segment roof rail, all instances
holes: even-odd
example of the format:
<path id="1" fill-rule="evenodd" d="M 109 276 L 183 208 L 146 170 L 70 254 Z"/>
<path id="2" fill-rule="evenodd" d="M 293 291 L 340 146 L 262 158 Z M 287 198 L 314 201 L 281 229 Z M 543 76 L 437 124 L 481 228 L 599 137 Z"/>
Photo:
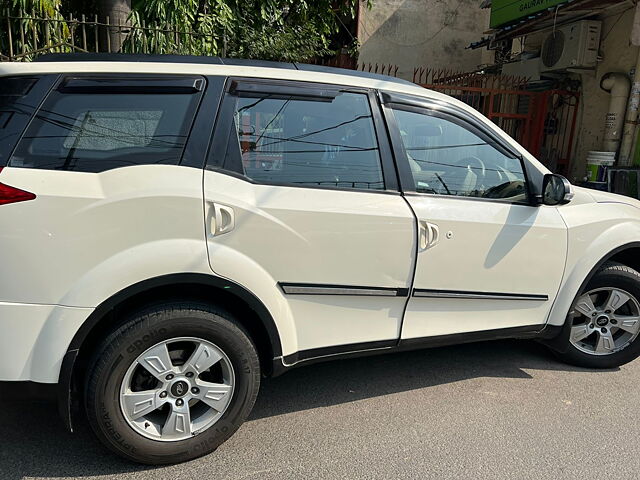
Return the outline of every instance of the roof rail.
<path id="1" fill-rule="evenodd" d="M 139 62 L 162 63 L 188 63 L 218 65 L 231 65 L 288 69 L 316 72 L 339 74 L 356 77 L 373 79 L 407 85 L 415 85 L 414 83 L 394 77 L 356 70 L 301 63 L 290 63 L 249 59 L 225 58 L 214 56 L 180 55 L 162 54 L 133 54 L 111 53 L 53 53 L 38 56 L 34 61 L 39 62 L 90 62 L 94 61 L 107 62 Z"/>

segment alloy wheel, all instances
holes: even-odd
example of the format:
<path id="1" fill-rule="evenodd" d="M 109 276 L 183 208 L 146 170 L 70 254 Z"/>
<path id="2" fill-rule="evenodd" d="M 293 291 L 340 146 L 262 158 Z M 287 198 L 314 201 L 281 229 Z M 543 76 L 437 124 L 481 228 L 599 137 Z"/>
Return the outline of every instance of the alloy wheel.
<path id="1" fill-rule="evenodd" d="M 570 338 L 571 344 L 580 351 L 593 355 L 609 355 L 617 352 L 627 347 L 633 342 L 640 332 L 640 302 L 630 293 L 618 288 L 599 288 L 587 292 L 578 299 L 574 308 L 576 315 L 573 320 Z"/>
<path id="2" fill-rule="evenodd" d="M 181 337 L 163 341 L 146 350 L 130 366 L 124 376 L 120 390 L 120 407 L 126 421 L 138 433 L 148 438 L 161 441 L 178 441 L 190 438 L 205 430 L 218 421 L 227 409 L 233 396 L 235 381 L 234 370 L 228 357 L 221 349 L 209 341 L 192 337 Z"/>

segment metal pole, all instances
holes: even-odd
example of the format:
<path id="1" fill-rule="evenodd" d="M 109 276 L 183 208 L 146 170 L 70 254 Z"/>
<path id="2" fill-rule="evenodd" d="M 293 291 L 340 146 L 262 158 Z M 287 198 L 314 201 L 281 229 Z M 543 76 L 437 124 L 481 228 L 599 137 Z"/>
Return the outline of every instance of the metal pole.
<path id="1" fill-rule="evenodd" d="M 87 46 L 86 27 L 86 18 L 84 14 L 83 13 L 81 17 L 82 25 L 82 36 L 83 48 L 86 52 L 88 50 Z"/>
<path id="2" fill-rule="evenodd" d="M 6 11 L 7 19 L 7 30 L 8 34 L 9 50 L 9 60 L 11 61 L 13 57 L 13 46 L 12 42 L 13 42 L 12 36 L 11 25 L 9 9 L 7 7 Z"/>

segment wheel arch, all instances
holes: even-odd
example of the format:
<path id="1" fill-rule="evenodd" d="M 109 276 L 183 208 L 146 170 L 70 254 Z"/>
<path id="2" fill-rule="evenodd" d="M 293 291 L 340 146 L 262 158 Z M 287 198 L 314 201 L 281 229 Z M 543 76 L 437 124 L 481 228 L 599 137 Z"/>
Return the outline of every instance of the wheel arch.
<path id="1" fill-rule="evenodd" d="M 598 268 L 607 261 L 614 261 L 620 263 L 640 272 L 640 242 L 636 242 L 630 246 L 626 246 L 616 250 L 612 255 L 608 256 L 598 267 Z"/>
<path id="2" fill-rule="evenodd" d="M 565 310 L 563 322 L 560 327 L 560 332 L 557 336 L 543 342 L 553 349 L 559 351 L 564 348 L 568 342 L 571 326 L 570 310 L 579 295 L 583 292 L 590 281 L 606 262 L 610 261 L 614 261 L 635 269 L 640 272 L 640 241 L 626 243 L 613 249 L 599 259 L 584 278 L 571 297 L 571 302 L 568 308 L 560 307 Z M 554 327 L 548 323 L 546 328 L 550 330 Z M 553 310 L 550 316 L 550 320 L 556 312 Z"/>
<path id="3" fill-rule="evenodd" d="M 170 298 L 195 300 L 211 302 L 214 297 L 216 304 L 236 314 L 256 345 L 263 372 L 270 374 L 276 358 L 282 356 L 282 347 L 279 333 L 272 315 L 259 298 L 242 286 L 232 281 L 212 275 L 197 273 L 176 273 L 144 280 L 121 290 L 100 304 L 86 320 L 73 338 L 63 359 L 58 382 L 58 407 L 64 423 L 69 430 L 73 431 L 73 420 L 74 400 L 80 397 L 84 366 L 92 347 L 96 345 L 106 334 L 119 326 L 118 314 L 131 311 L 144 305 Z"/>
<path id="4" fill-rule="evenodd" d="M 594 265 L 589 273 L 582 282 L 576 292 L 576 296 L 583 292 L 586 286 L 605 263 L 609 261 L 614 261 L 635 269 L 640 272 L 640 241 L 625 244 L 612 250 L 604 256 Z M 634 258 L 634 252 L 637 257 L 638 258 Z M 572 304 L 575 299 L 574 297 Z"/>

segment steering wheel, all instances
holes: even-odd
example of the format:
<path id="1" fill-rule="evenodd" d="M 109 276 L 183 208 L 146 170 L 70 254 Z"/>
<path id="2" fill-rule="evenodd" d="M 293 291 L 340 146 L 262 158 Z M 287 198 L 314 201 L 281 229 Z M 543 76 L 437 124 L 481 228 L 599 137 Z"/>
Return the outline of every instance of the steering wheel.
<path id="1" fill-rule="evenodd" d="M 484 162 L 479 158 L 474 156 L 470 156 L 461 159 L 455 162 L 454 165 L 464 167 L 470 168 L 473 173 L 477 175 L 479 179 L 485 177 L 486 173 L 486 168 Z"/>

